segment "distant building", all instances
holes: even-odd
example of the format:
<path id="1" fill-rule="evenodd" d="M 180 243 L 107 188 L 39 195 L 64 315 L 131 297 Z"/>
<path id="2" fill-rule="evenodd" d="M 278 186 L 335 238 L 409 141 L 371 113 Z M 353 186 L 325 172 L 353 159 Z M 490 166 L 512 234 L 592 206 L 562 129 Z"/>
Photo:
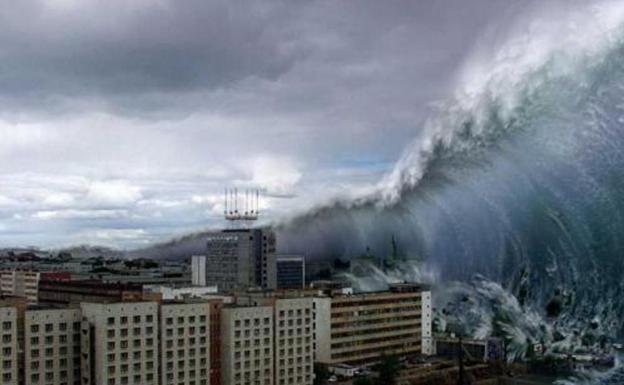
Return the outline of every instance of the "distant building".
<path id="1" fill-rule="evenodd" d="M 44 272 L 32 270 L 24 270 L 10 269 L 0 271 L 0 290 L 3 295 L 23 297 L 27 298 L 28 302 L 33 303 L 38 303 L 38 298 L 39 284 L 40 280 L 56 280 L 67 281 L 71 279 L 71 274 L 68 272 Z"/>
<path id="2" fill-rule="evenodd" d="M 268 260 L 270 255 L 275 253 L 275 234 L 269 229 L 237 229 L 235 230 L 226 230 L 209 234 L 206 238 L 205 264 L 201 257 L 197 257 L 192 265 L 194 281 L 209 286 L 217 286 L 219 291 L 226 292 L 254 287 L 268 287 Z M 205 276 L 205 281 L 202 280 L 201 276 Z"/>
<path id="3" fill-rule="evenodd" d="M 301 289 L 305 287 L 305 259 L 303 256 L 295 255 L 273 255 L 269 257 L 267 266 L 268 288 L 273 289 Z"/>
<path id="4" fill-rule="evenodd" d="M 317 290 L 321 293 L 328 296 L 340 294 L 353 294 L 353 288 L 351 284 L 347 282 L 342 281 L 328 280 L 316 280 L 318 281 L 313 281 L 310 285 L 311 288 Z"/>
<path id="5" fill-rule="evenodd" d="M 180 300 L 196 298 L 202 298 L 207 295 L 216 294 L 217 292 L 217 286 L 212 286 L 198 287 L 194 286 L 188 287 L 174 287 L 162 285 L 143 285 L 143 293 L 160 293 L 160 300 Z"/>
<path id="6" fill-rule="evenodd" d="M 360 365 L 378 361 L 385 355 L 433 354 L 431 327 L 431 294 L 429 288 L 418 285 L 402 284 L 393 286 L 387 291 L 351 294 L 334 293 L 329 296 L 315 298 L 316 351 L 316 360 L 329 365 L 342 364 Z"/>
<path id="7" fill-rule="evenodd" d="M 196 255 L 191 257 L 192 271 L 192 284 L 196 286 L 206 286 L 206 256 L 202 255 Z"/>
<path id="8" fill-rule="evenodd" d="M 504 359 L 503 351 L 504 351 L 502 339 L 496 338 L 489 338 L 481 340 L 463 339 L 461 345 L 465 356 L 472 360 L 484 361 L 493 360 L 500 360 Z M 459 346 L 459 340 L 454 337 L 435 338 L 435 354 L 439 356 L 450 358 L 456 358 Z"/>
<path id="9" fill-rule="evenodd" d="M 106 283 L 96 280 L 65 281 L 55 280 L 41 280 L 39 283 L 39 301 L 45 303 L 68 304 L 78 304 L 82 302 L 109 303 L 119 302 L 129 300 L 138 300 L 142 299 L 142 285 L 138 284 L 132 284 Z"/>

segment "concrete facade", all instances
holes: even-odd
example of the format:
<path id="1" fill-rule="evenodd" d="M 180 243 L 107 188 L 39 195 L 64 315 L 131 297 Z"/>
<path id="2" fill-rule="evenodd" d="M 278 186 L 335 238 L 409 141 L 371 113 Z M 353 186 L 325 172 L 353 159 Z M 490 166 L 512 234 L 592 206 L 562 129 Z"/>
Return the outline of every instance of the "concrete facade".
<path id="1" fill-rule="evenodd" d="M 428 289 L 415 285 L 404 284 L 393 287 L 389 291 L 333 296 L 315 299 L 316 360 L 326 364 L 343 364 L 360 365 L 375 362 L 385 355 L 431 354 L 432 350 L 431 332 L 431 297 Z"/>
<path id="2" fill-rule="evenodd" d="M 303 289 L 305 286 L 305 258 L 300 255 L 271 255 L 268 257 L 267 270 L 267 287 L 270 289 Z"/>
<path id="3" fill-rule="evenodd" d="M 313 323 L 314 317 L 313 298 L 293 298 L 291 299 L 277 299 L 274 306 L 275 322 L 275 385 L 312 385 L 314 378 L 313 372 L 314 352 L 314 332 Z"/>
<path id="4" fill-rule="evenodd" d="M 161 285 L 143 285 L 143 293 L 160 293 L 162 300 L 180 300 L 198 298 L 202 298 L 207 295 L 217 294 L 218 290 L 216 286 L 193 287 L 173 287 Z"/>
<path id="5" fill-rule="evenodd" d="M 192 284 L 192 285 L 199 286 L 206 286 L 206 256 L 200 255 L 195 255 L 191 257 Z"/>
<path id="6" fill-rule="evenodd" d="M 77 385 L 81 383 L 80 368 L 80 342 L 81 314 L 80 309 L 43 309 L 41 310 L 29 310 L 25 312 L 24 321 L 24 355 L 25 359 L 24 372 L 24 384 L 29 385 Z"/>
<path id="7" fill-rule="evenodd" d="M 14 385 L 18 383 L 18 370 L 19 366 L 18 359 L 18 312 L 16 308 L 10 307 L 0 307 L 0 331 L 2 335 L 0 338 L 0 352 L 2 360 L 2 364 L 0 367 L 0 384 L 5 385 Z"/>
<path id="8" fill-rule="evenodd" d="M 219 291 L 226 292 L 254 287 L 268 287 L 268 272 L 269 256 L 275 252 L 275 235 L 272 231 L 264 229 L 241 229 L 239 230 L 228 230 L 212 233 L 206 237 L 205 285 L 210 286 L 218 286 Z M 198 269 L 202 268 L 202 264 L 198 264 Z"/>
<path id="9" fill-rule="evenodd" d="M 210 303 L 183 303 L 181 304 L 163 304 L 160 310 L 161 385 L 210 385 Z"/>
<path id="10" fill-rule="evenodd" d="M 226 385 L 245 385 L 249 384 L 268 385 L 274 385 L 273 319 L 273 306 L 256 306 L 254 307 L 224 307 L 221 311 L 221 384 Z"/>
<path id="11" fill-rule="evenodd" d="M 124 303 L 101 304 L 85 303 L 81 304 L 83 318 L 82 327 L 81 349 L 82 353 L 82 385 L 158 385 L 158 304 L 154 302 Z"/>

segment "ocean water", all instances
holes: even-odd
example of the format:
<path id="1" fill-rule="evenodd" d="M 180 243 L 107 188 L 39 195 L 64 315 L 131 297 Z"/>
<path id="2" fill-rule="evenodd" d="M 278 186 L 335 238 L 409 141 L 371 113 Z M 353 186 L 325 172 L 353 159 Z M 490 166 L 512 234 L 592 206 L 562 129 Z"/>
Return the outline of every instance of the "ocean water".
<path id="1" fill-rule="evenodd" d="M 391 280 L 423 280 L 434 284 L 434 300 L 441 324 L 460 324 L 477 337 L 499 332 L 509 336 L 514 356 L 521 358 L 527 354 L 527 346 L 540 343 L 548 352 L 581 351 L 599 354 L 624 338 L 624 96 L 624 2 L 611 1 L 571 3 L 574 9 L 562 16 L 514 33 L 494 53 L 483 57 L 478 53 L 467 63 L 453 98 L 443 102 L 422 127 L 415 128 L 415 138 L 392 171 L 367 194 L 351 201 L 335 201 L 278 225 L 281 251 L 300 252 L 302 243 L 309 258 L 324 261 L 355 259 L 365 254 L 391 258 L 391 268 L 351 277 L 361 288 L 376 288 Z M 604 377 L 572 380 L 577 382 L 596 381 L 606 384 L 624 383 L 620 368 Z"/>

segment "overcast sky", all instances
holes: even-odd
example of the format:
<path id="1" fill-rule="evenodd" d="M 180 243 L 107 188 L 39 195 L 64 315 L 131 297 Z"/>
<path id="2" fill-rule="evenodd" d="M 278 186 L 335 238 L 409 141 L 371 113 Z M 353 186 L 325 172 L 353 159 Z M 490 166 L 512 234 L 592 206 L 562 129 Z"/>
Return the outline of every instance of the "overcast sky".
<path id="1" fill-rule="evenodd" d="M 527 7 L 528 1 L 472 0 L 367 1 L 109 0 L 21 0 L 0 6 L 0 246 L 34 245 L 48 247 L 88 243 L 128 248 L 221 224 L 223 187 L 256 187 L 265 189 L 265 218 L 273 218 L 317 204 L 332 196 L 350 196 L 367 190 L 392 168 L 407 143 L 416 136 L 433 105 L 450 94 L 463 63 L 484 42 L 503 33 L 505 26 Z"/>

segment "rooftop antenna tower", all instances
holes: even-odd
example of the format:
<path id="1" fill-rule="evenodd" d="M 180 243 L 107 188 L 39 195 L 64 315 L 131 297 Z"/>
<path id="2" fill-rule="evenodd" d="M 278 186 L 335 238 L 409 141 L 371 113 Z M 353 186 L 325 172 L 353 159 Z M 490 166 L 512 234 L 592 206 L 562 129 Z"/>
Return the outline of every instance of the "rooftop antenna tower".
<path id="1" fill-rule="evenodd" d="M 245 189 L 243 201 L 241 205 L 241 209 L 239 212 L 239 199 L 238 188 L 226 188 L 224 191 L 224 217 L 230 224 L 232 228 L 247 228 L 251 227 L 252 223 L 258 220 L 259 216 L 259 199 L 260 193 L 258 189 Z"/>

